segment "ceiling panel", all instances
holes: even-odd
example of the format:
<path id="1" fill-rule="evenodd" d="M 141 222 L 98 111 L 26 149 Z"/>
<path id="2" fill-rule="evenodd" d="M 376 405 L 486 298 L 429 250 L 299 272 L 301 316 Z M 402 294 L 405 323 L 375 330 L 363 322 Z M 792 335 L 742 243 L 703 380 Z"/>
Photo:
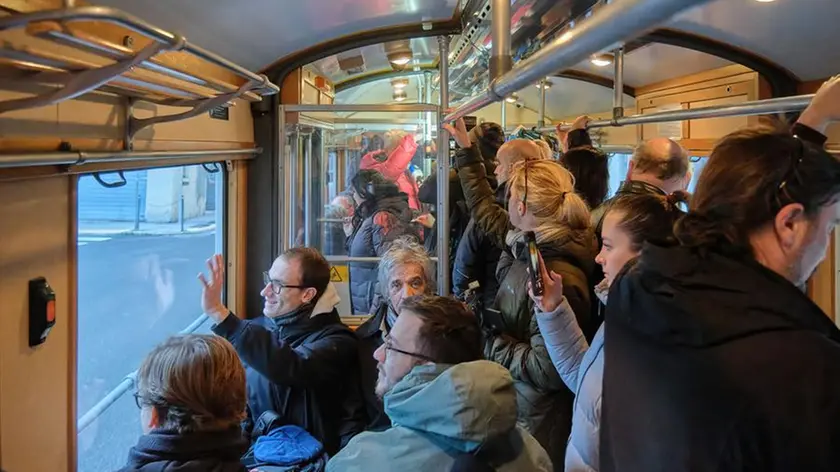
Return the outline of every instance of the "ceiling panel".
<path id="1" fill-rule="evenodd" d="M 405 24 L 415 24 L 425 21 L 446 20 L 453 17 L 459 0 L 182 0 L 94 0 L 96 4 L 116 7 L 139 17 L 157 26 L 183 35 L 192 42 L 252 70 L 260 70 L 284 56 L 332 39 L 366 30 L 376 29 Z"/>
<path id="2" fill-rule="evenodd" d="M 697 73 L 712 69 L 728 66 L 733 63 L 715 56 L 674 46 L 659 44 L 648 44 L 625 55 L 624 72 L 624 81 L 626 86 L 637 87 L 644 86 L 678 77 Z M 594 66 L 589 60 L 574 67 L 574 69 L 614 79 L 614 64 L 603 67 Z"/>
<path id="3" fill-rule="evenodd" d="M 667 26 L 697 34 L 741 48 L 766 58 L 788 69 L 802 80 L 813 80 L 837 74 L 840 70 L 840 29 L 837 24 L 840 19 L 840 0 L 778 0 L 768 3 L 758 2 L 754 0 L 717 0 L 705 6 L 685 13 Z"/>
<path id="4" fill-rule="evenodd" d="M 385 44 L 378 44 L 355 49 L 331 56 L 315 62 L 309 65 L 318 73 L 330 79 L 333 83 L 338 84 L 351 78 L 376 72 L 393 71 L 386 55 Z M 438 54 L 438 43 L 437 38 L 429 37 L 427 38 L 413 38 L 410 42 L 413 58 L 411 62 L 405 67 L 409 69 L 435 65 Z M 359 72 L 356 70 L 350 71 L 342 69 L 340 59 L 358 57 L 363 57 L 364 65 L 363 71 Z"/>

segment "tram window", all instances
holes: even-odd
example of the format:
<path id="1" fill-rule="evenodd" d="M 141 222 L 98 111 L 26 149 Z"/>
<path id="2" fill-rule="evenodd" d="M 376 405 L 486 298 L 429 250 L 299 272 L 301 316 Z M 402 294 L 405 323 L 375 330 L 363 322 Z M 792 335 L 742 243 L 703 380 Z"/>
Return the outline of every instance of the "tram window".
<path id="1" fill-rule="evenodd" d="M 692 172 L 692 177 L 687 189 L 689 193 L 693 194 L 695 190 L 701 173 L 705 166 L 708 161 L 708 157 L 691 157 L 690 161 L 690 168 Z"/>
<path id="2" fill-rule="evenodd" d="M 201 165 L 125 172 L 125 186 L 106 189 L 91 176 L 81 176 L 78 185 L 78 355 L 77 378 L 78 434 L 78 472 L 89 472 L 120 469 L 124 464 L 128 451 L 142 434 L 138 410 L 133 397 L 134 382 L 124 380 L 137 369 L 141 361 L 154 346 L 169 336 L 187 330 L 209 334 L 211 324 L 201 312 L 200 301 L 201 289 L 195 275 L 205 269 L 206 258 L 223 250 L 224 172 L 209 172 Z M 104 175 L 101 179 L 111 181 L 110 176 Z"/>
<path id="3" fill-rule="evenodd" d="M 611 154 L 609 161 L 609 170 L 610 176 L 608 197 L 614 196 L 618 190 L 622 182 L 625 180 L 630 159 L 632 156 L 629 154 Z M 692 156 L 690 159 L 690 169 L 692 173 L 692 177 L 687 189 L 689 193 L 693 193 L 695 189 L 701 173 L 707 162 L 708 158 L 704 156 Z"/>

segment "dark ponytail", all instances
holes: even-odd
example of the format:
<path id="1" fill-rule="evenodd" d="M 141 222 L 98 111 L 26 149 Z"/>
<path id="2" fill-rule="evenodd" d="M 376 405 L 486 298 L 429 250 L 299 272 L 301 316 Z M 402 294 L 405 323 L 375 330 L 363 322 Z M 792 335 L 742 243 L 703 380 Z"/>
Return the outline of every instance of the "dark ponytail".
<path id="1" fill-rule="evenodd" d="M 750 239 L 754 232 L 771 223 L 782 208 L 792 203 L 801 204 L 809 218 L 814 216 L 826 205 L 840 197 L 840 160 L 818 147 L 792 136 L 787 129 L 763 127 L 737 131 L 724 137 L 712 152 L 700 178 L 691 202 L 689 214 L 680 220 L 676 227 L 676 235 L 682 245 L 714 250 L 731 256 L 753 257 Z"/>
<path id="2" fill-rule="evenodd" d="M 677 206 L 681 203 L 688 203 L 689 196 L 686 192 L 678 191 L 666 196 L 650 194 L 631 194 L 618 197 L 609 207 L 608 213 L 621 212 L 621 219 L 617 225 L 629 236 L 633 251 L 640 251 L 644 242 L 650 242 L 663 246 L 670 246 L 678 244 L 673 231 L 675 222 L 685 213 Z"/>

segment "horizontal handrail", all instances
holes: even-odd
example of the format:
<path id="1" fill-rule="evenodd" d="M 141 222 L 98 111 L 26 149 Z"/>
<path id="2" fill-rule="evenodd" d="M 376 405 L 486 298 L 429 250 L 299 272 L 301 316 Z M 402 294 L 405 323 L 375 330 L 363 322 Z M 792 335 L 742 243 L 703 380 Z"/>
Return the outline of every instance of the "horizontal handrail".
<path id="1" fill-rule="evenodd" d="M 86 6 L 73 8 L 38 11 L 30 13 L 16 14 L 0 18 L 0 31 L 26 26 L 31 23 L 46 21 L 101 21 L 115 24 L 141 34 L 156 41 L 184 51 L 227 70 L 248 81 L 259 85 L 254 90 L 259 92 L 263 95 L 272 95 L 279 92 L 279 87 L 268 80 L 267 76 L 256 74 L 216 54 L 188 42 L 181 36 L 169 32 L 152 25 L 134 16 L 114 8 L 97 6 Z"/>
<path id="2" fill-rule="evenodd" d="M 337 262 L 339 263 L 344 262 L 355 262 L 374 263 L 378 263 L 383 258 L 379 257 L 364 257 L 342 256 L 336 256 L 324 255 L 325 259 L 330 263 Z M 429 257 L 434 263 L 439 259 L 436 257 Z"/>
<path id="3" fill-rule="evenodd" d="M 795 112 L 804 110 L 813 99 L 814 95 L 802 95 L 798 96 L 744 102 L 740 103 L 682 110 L 667 111 L 633 115 L 615 119 L 591 121 L 587 127 L 592 128 L 625 126 L 690 120 L 739 116 L 747 116 L 769 114 Z M 552 126 L 537 129 L 541 132 L 550 132 L 556 130 Z M 562 126 L 561 129 L 568 130 L 571 126 Z"/>
<path id="4" fill-rule="evenodd" d="M 91 152 L 83 151 L 22 153 L 12 154 L 0 154 L 0 168 L 10 168 L 55 165 L 78 165 L 102 162 L 122 162 L 138 160 L 173 159 L 182 159 L 195 157 L 228 156 L 241 155 L 240 159 L 248 157 L 262 152 L 262 148 L 239 148 L 237 149 L 223 149 L 180 151 L 98 151 Z"/>
<path id="5" fill-rule="evenodd" d="M 509 95 L 548 76 L 572 67 L 594 54 L 613 48 L 617 45 L 639 36 L 685 10 L 708 2 L 710 0 L 622 0 L 608 3 L 595 10 L 592 15 L 569 29 L 531 56 L 521 61 L 510 71 L 493 80 L 487 88 L 477 96 L 460 105 L 457 109 L 445 117 L 444 122 L 450 122 L 476 111 L 492 103 L 500 101 Z"/>
<path id="6" fill-rule="evenodd" d="M 77 422 L 77 435 L 85 429 L 91 424 L 130 389 L 133 387 L 136 381 L 137 369 L 127 375 L 124 379 L 101 400 L 85 413 Z M 187 327 L 178 333 L 179 335 L 190 334 L 196 331 L 209 317 L 205 314 L 201 314 Z"/>

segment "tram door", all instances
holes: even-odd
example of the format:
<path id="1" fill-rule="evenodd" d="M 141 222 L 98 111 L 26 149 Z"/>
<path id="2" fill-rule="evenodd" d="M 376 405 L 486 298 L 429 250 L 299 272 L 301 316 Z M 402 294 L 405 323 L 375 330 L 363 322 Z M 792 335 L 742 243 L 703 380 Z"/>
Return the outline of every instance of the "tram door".
<path id="1" fill-rule="evenodd" d="M 283 158 L 285 178 L 283 249 L 295 246 L 317 247 L 331 264 L 331 280 L 342 299 L 337 309 L 344 319 L 370 314 L 354 312 L 351 303 L 351 268 L 355 265 L 378 268 L 379 257 L 361 258 L 350 257 L 349 246 L 354 234 L 354 213 L 356 204 L 351 190 L 353 177 L 362 169 L 372 169 L 405 176 L 419 187 L 425 183 L 434 162 L 436 147 L 430 145 L 437 132 L 429 128 L 429 123 L 436 123 L 436 108 L 429 105 L 411 105 L 425 111 L 401 111 L 406 108 L 380 104 L 374 112 L 371 106 L 361 106 L 358 112 L 333 111 L 336 107 L 330 105 L 297 107 L 289 104 L 284 110 L 291 113 L 297 108 L 306 108 L 298 114 L 298 123 L 285 125 L 287 141 Z M 394 150 L 394 145 L 406 139 L 417 145 L 411 157 Z M 417 214 L 434 211 L 433 205 L 421 204 Z M 367 282 L 375 284 L 376 280 L 365 280 L 356 284 L 362 286 Z M 435 237 L 428 228 L 428 237 Z"/>

